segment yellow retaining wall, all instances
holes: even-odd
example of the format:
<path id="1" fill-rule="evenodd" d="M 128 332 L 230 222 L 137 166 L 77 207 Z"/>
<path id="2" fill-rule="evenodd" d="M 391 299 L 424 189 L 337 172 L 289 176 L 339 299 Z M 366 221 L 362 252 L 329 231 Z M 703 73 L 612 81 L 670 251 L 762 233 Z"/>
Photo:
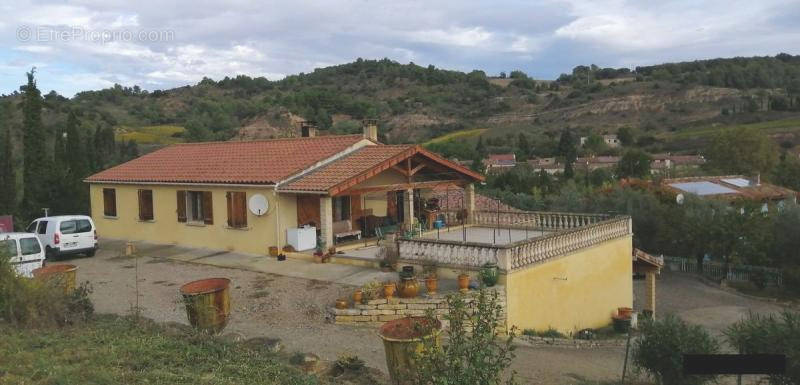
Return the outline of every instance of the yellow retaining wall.
<path id="1" fill-rule="evenodd" d="M 567 335 L 586 328 L 597 328 L 610 325 L 612 316 L 618 307 L 632 307 L 633 298 L 632 287 L 632 236 L 612 240 L 563 256 L 542 264 L 536 264 L 524 269 L 510 273 L 505 278 L 508 302 L 508 325 L 523 329 L 545 330 L 552 327 Z"/>
<path id="2" fill-rule="evenodd" d="M 253 188 L 218 186 L 179 186 L 157 185 L 90 184 L 91 213 L 101 237 L 152 242 L 260 254 L 267 254 L 269 246 L 280 246 L 285 244 L 286 228 L 297 227 L 296 198 L 294 194 L 281 194 L 276 197 L 271 188 Z M 212 225 L 182 223 L 177 221 L 177 190 L 212 191 L 214 221 Z M 227 227 L 227 204 L 226 195 L 228 191 L 246 191 L 248 201 L 253 194 L 259 193 L 265 196 L 269 202 L 269 211 L 266 215 L 256 216 L 248 210 L 247 229 L 233 229 Z M 149 189 L 153 191 L 153 203 L 154 221 L 140 221 L 138 217 L 138 189 Z M 117 217 L 111 218 L 103 215 L 103 188 L 116 188 Z M 276 211 L 280 211 L 280 223 L 281 231 L 276 232 Z M 275 240 L 280 235 L 280 245 Z"/>

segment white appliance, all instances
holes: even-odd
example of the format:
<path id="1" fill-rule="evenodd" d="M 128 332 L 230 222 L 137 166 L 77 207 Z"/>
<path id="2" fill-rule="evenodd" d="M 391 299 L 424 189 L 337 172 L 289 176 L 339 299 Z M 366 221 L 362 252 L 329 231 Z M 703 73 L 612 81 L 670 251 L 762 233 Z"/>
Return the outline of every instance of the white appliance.
<path id="1" fill-rule="evenodd" d="M 287 242 L 297 251 L 303 251 L 316 248 L 316 228 L 314 227 L 307 226 L 300 228 L 293 228 L 287 229 Z"/>

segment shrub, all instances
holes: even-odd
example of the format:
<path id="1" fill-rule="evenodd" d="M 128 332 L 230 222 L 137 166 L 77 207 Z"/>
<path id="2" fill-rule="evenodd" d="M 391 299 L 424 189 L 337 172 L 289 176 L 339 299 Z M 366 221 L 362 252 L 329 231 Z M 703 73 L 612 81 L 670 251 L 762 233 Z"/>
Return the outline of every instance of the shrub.
<path id="1" fill-rule="evenodd" d="M 673 315 L 668 315 L 662 319 L 654 321 L 647 321 L 641 324 L 641 336 L 635 343 L 633 349 L 633 362 L 639 369 L 643 370 L 656 379 L 658 383 L 666 385 L 701 384 L 713 380 L 713 376 L 684 376 L 682 354 L 713 354 L 719 352 L 719 344 L 705 329 L 697 325 L 690 325 Z"/>
<path id="2" fill-rule="evenodd" d="M 785 354 L 787 358 L 787 366 L 785 375 L 774 375 L 769 377 L 770 384 L 800 384 L 800 314 L 784 311 L 780 316 L 768 315 L 764 316 L 752 313 L 745 319 L 739 321 L 729 327 L 724 333 L 729 343 L 741 353 L 750 354 Z"/>
<path id="3" fill-rule="evenodd" d="M 415 364 L 417 371 L 415 380 L 417 384 L 432 385 L 482 384 L 490 385 L 503 383 L 504 373 L 511 363 L 515 356 L 512 342 L 515 334 L 513 329 L 505 339 L 498 334 L 504 326 L 499 322 L 503 311 L 502 307 L 498 302 L 497 293 L 480 289 L 476 300 L 467 305 L 463 294 L 452 294 L 447 297 L 449 312 L 443 318 L 449 322 L 449 339 L 447 345 L 440 345 L 437 338 L 423 339 L 423 347 L 415 359 Z M 505 384 L 516 384 L 513 371 Z M 431 310 L 427 317 L 434 316 Z"/>
<path id="4" fill-rule="evenodd" d="M 541 337 L 546 338 L 567 338 L 567 336 L 552 327 L 548 327 L 548 329 L 542 331 L 538 331 L 533 329 L 527 329 L 523 330 L 522 334 L 524 335 Z"/>
<path id="5" fill-rule="evenodd" d="M 89 297 L 92 288 L 86 283 L 82 284 L 69 294 L 65 294 L 62 288 L 54 286 L 53 280 L 47 281 L 26 278 L 17 276 L 7 257 L 0 255 L 0 321 L 8 322 L 18 326 L 37 327 L 69 324 L 85 320 L 92 315 L 94 309 Z"/>

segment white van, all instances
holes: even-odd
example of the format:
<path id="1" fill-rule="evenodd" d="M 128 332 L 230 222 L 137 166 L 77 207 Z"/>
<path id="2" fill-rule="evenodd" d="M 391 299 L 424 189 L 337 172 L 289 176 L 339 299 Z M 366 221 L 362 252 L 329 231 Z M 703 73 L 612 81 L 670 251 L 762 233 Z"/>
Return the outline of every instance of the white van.
<path id="1" fill-rule="evenodd" d="M 0 233 L 0 256 L 6 257 L 10 256 L 10 262 L 18 274 L 25 277 L 32 277 L 33 270 L 42 267 L 45 257 L 44 251 L 39 240 L 35 234 L 31 233 Z"/>
<path id="2" fill-rule="evenodd" d="M 90 257 L 94 256 L 97 249 L 97 236 L 95 224 L 89 216 L 79 215 L 72 215 L 70 216 L 55 216 L 39 218 L 35 220 L 28 226 L 26 231 L 36 233 L 44 248 L 47 257 L 53 257 L 72 254 L 84 254 Z"/>

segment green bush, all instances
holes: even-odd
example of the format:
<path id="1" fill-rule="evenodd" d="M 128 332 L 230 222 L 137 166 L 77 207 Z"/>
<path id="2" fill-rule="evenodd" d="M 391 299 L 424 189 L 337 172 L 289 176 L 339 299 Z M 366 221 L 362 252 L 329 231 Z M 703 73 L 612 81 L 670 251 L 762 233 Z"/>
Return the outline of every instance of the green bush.
<path id="1" fill-rule="evenodd" d="M 662 319 L 654 321 L 647 321 L 641 324 L 641 335 L 634 344 L 632 357 L 635 365 L 649 374 L 660 384 L 667 385 L 691 385 L 702 384 L 714 379 L 714 376 L 684 376 L 683 371 L 683 354 L 713 354 L 719 352 L 719 344 L 705 329 L 697 325 L 690 325 L 674 315 L 668 315 Z"/>
<path id="2" fill-rule="evenodd" d="M 549 338 L 568 338 L 564 334 L 553 328 L 549 327 L 548 329 L 542 331 L 538 331 L 533 329 L 525 329 L 522 333 L 523 335 L 540 337 Z"/>
<path id="3" fill-rule="evenodd" d="M 449 312 L 444 318 L 449 322 L 449 339 L 447 345 L 440 345 L 437 338 L 423 339 L 423 348 L 414 361 L 417 371 L 415 380 L 418 385 L 498 385 L 504 382 L 504 373 L 515 357 L 513 344 L 514 329 L 504 339 L 498 332 L 504 328 L 500 321 L 503 310 L 498 301 L 496 292 L 488 292 L 482 288 L 473 302 L 466 304 L 464 294 L 452 294 L 447 297 Z M 513 371 L 505 384 L 516 384 Z M 432 312 L 428 312 L 428 317 L 433 317 Z"/>
<path id="4" fill-rule="evenodd" d="M 729 327 L 725 332 L 728 342 L 742 353 L 747 354 L 785 354 L 787 358 L 787 369 L 785 375 L 774 375 L 769 378 L 771 384 L 779 385 L 800 383 L 800 314 L 786 311 L 779 316 L 769 315 L 764 316 L 752 313 L 745 319 L 739 321 Z"/>
<path id="5" fill-rule="evenodd" d="M 37 327 L 69 324 L 85 320 L 92 315 L 94 309 L 89 297 L 92 288 L 86 283 L 82 284 L 69 294 L 64 293 L 63 288 L 54 286 L 53 281 L 45 281 L 20 277 L 15 272 L 7 257 L 0 256 L 0 321 L 11 323 L 18 326 Z"/>

